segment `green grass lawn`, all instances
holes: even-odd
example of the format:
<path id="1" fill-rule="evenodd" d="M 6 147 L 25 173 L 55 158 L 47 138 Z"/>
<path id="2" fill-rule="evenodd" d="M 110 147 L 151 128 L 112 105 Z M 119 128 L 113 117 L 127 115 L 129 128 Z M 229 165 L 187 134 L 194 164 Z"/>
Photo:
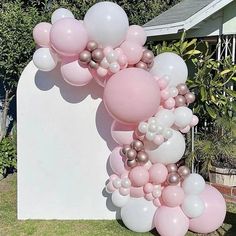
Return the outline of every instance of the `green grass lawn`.
<path id="1" fill-rule="evenodd" d="M 154 231 L 150 233 L 140 234 L 132 232 L 127 229 L 120 223 L 116 221 L 101 220 L 99 221 L 78 220 L 70 221 L 69 220 L 65 221 L 52 220 L 48 221 L 38 220 L 32 220 L 20 221 L 16 219 L 16 175 L 12 175 L 1 181 L 0 182 L 0 236 L 26 236 L 30 235 L 43 236 L 60 236 L 64 235 L 73 236 L 94 236 L 99 235 L 106 236 L 110 235 L 114 236 L 143 235 L 157 235 Z M 232 204 L 228 204 L 228 209 L 227 216 L 225 220 L 225 224 L 216 232 L 209 235 L 217 235 L 236 236 L 236 205 Z M 190 236 L 197 235 L 190 232 L 186 235 Z"/>

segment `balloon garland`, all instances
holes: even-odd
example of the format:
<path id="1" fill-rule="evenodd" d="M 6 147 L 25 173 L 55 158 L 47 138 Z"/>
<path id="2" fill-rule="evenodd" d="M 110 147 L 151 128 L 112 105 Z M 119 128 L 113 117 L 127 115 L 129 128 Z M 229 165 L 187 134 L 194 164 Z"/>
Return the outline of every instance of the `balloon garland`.
<path id="1" fill-rule="evenodd" d="M 33 62 L 38 69 L 44 71 L 52 71 L 59 63 L 62 76 L 69 84 L 76 86 L 84 86 L 94 78 L 98 84 L 104 87 L 103 101 L 108 112 L 114 119 L 111 129 L 112 138 L 119 144 L 112 152 L 109 158 L 110 166 L 113 172 L 106 186 L 106 191 L 111 194 L 112 201 L 115 206 L 121 208 L 121 217 L 127 228 L 136 232 L 146 232 L 156 228 L 160 235 L 171 236 L 184 236 L 189 229 L 198 233 L 208 233 L 217 229 L 223 222 L 226 212 L 225 202 L 221 194 L 214 188 L 206 184 L 204 180 L 199 174 L 191 173 L 188 167 L 180 164 L 180 160 L 185 152 L 185 139 L 181 133 L 186 133 L 198 123 L 198 119 L 187 106 L 196 100 L 194 94 L 190 92 L 185 83 L 188 75 L 187 67 L 183 59 L 174 53 L 168 52 L 160 54 L 155 57 L 151 51 L 142 46 L 146 43 L 146 36 L 143 28 L 137 25 L 129 25 L 127 15 L 121 7 L 111 2 L 101 2 L 92 6 L 87 12 L 83 21 L 75 19 L 73 14 L 69 10 L 62 8 L 58 9 L 52 14 L 51 23 L 42 22 L 34 27 L 33 36 L 36 43 L 40 48 L 33 54 Z"/>

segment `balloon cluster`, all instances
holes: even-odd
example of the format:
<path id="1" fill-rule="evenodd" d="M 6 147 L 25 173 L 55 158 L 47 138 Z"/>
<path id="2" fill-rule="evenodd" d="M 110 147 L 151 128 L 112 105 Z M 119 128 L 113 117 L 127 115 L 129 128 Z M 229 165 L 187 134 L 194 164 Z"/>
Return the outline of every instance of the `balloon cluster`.
<path id="1" fill-rule="evenodd" d="M 121 217 L 127 228 L 137 232 L 148 232 L 155 226 L 160 235 L 171 236 L 184 236 L 189 229 L 198 233 L 208 233 L 213 231 L 221 225 L 226 213 L 225 202 L 221 194 L 214 188 L 206 184 L 203 178 L 199 174 L 191 173 L 188 167 L 177 165 L 185 153 L 185 139 L 181 132 L 186 133 L 198 123 L 198 119 L 187 105 L 195 100 L 194 94 L 189 91 L 185 83 L 188 75 L 187 67 L 183 59 L 174 53 L 168 52 L 159 54 L 155 58 L 152 52 L 143 47 L 146 41 L 146 36 L 142 27 L 135 25 L 129 26 L 127 15 L 121 7 L 111 2 L 99 2 L 91 7 L 86 14 L 83 21 L 75 19 L 73 15 L 69 10 L 61 8 L 52 13 L 51 23 L 42 22 L 35 26 L 33 33 L 34 39 L 39 47 L 34 54 L 33 59 L 34 64 L 39 70 L 46 71 L 52 70 L 58 65 L 65 81 L 75 86 L 84 86 L 94 78 L 96 82 L 104 87 L 103 101 L 107 111 L 114 120 L 111 129 L 111 134 L 117 145 L 109 157 L 109 163 L 113 173 L 110 177 L 106 189 L 111 194 L 111 198 L 114 205 L 121 208 Z"/>

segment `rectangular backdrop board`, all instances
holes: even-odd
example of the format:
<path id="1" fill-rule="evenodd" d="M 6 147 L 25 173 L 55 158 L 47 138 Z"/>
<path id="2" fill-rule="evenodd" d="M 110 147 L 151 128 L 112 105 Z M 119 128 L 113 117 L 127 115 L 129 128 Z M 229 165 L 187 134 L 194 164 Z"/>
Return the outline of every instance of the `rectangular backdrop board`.
<path id="1" fill-rule="evenodd" d="M 101 99 L 103 91 L 94 81 L 83 87 L 75 87 L 68 84 L 62 79 L 58 68 L 51 72 L 40 72 L 31 61 L 23 72 L 18 85 L 17 95 L 18 161 L 18 193 L 17 197 L 18 207 L 18 219 L 115 219 L 118 214 L 104 190 L 106 180 L 110 171 L 107 166 L 107 160 L 111 151 L 115 146 L 110 134 L 110 128 L 112 121 L 105 109 Z"/>

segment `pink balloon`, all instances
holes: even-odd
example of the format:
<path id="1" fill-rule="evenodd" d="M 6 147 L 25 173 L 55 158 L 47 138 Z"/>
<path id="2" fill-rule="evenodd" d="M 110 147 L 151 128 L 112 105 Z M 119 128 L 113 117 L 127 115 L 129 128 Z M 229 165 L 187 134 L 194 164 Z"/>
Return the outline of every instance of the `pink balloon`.
<path id="1" fill-rule="evenodd" d="M 44 47 L 50 47 L 50 32 L 52 25 L 49 23 L 45 22 L 41 22 L 34 27 L 33 31 L 33 35 L 34 41 L 35 41 L 37 45 Z"/>
<path id="2" fill-rule="evenodd" d="M 112 76 L 108 81 L 104 90 L 104 95 L 103 99 L 106 107 L 111 116 L 122 123 L 131 124 L 136 124 L 147 119 L 152 116 L 156 113 L 159 107 L 160 101 L 160 91 L 159 87 L 157 83 L 150 73 L 142 69 L 136 68 L 128 68 L 120 71 Z"/>
<path id="3" fill-rule="evenodd" d="M 145 184 L 144 189 L 144 191 L 146 194 L 151 193 L 152 193 L 152 192 L 154 188 L 153 184 L 149 183 L 146 183 L 148 184 Z"/>
<path id="4" fill-rule="evenodd" d="M 127 42 L 128 41 L 134 42 L 142 46 L 145 44 L 147 37 L 145 32 L 143 28 L 144 27 L 142 27 L 138 25 L 131 25 L 128 30 L 126 38 Z"/>
<path id="5" fill-rule="evenodd" d="M 111 193 L 117 190 L 113 185 L 112 182 L 109 182 L 106 187 L 107 192 L 110 192 Z"/>
<path id="6" fill-rule="evenodd" d="M 136 127 L 137 126 L 129 125 L 125 125 L 117 121 L 113 121 L 111 128 L 111 135 L 115 142 L 116 142 L 120 145 L 129 144 L 134 140 L 134 131 Z"/>
<path id="7" fill-rule="evenodd" d="M 199 121 L 199 118 L 195 115 L 192 116 L 192 122 L 191 120 L 190 126 L 192 127 L 197 125 Z"/>
<path id="8" fill-rule="evenodd" d="M 133 65 L 139 62 L 142 56 L 143 52 L 143 47 L 138 44 L 134 42 L 126 41 L 125 41 L 121 44 L 120 48 L 124 51 L 124 53 L 127 57 L 128 64 Z"/>
<path id="9" fill-rule="evenodd" d="M 175 99 L 171 97 L 169 98 L 164 102 L 163 107 L 167 109 L 171 109 L 174 108 L 175 104 Z"/>
<path id="10" fill-rule="evenodd" d="M 50 32 L 50 39 L 52 47 L 54 48 L 56 52 L 62 55 L 67 56 L 72 56 L 77 55 L 83 50 L 84 50 L 88 41 L 87 31 L 85 29 L 83 24 L 77 20 L 75 19 L 69 18 L 65 18 L 58 21 L 54 24 L 53 25 Z"/>
<path id="11" fill-rule="evenodd" d="M 149 179 L 149 175 L 148 171 L 145 167 L 141 166 L 137 166 L 132 169 L 131 170 L 129 174 L 129 178 L 132 184 L 132 186 L 136 187 L 140 187 L 143 186 L 148 183 Z"/>
<path id="12" fill-rule="evenodd" d="M 153 141 L 155 144 L 159 146 L 160 145 L 164 142 L 164 137 L 161 135 L 156 135 Z"/>
<path id="13" fill-rule="evenodd" d="M 182 133 L 188 133 L 190 130 L 190 126 L 188 124 L 186 127 L 180 130 Z"/>
<path id="14" fill-rule="evenodd" d="M 189 220 L 185 215 L 181 209 L 180 207 L 175 207 L 171 208 L 166 206 L 162 206 L 158 208 L 154 217 L 154 223 L 159 234 L 163 236 L 183 236 L 187 233 L 189 225 Z"/>
<path id="15" fill-rule="evenodd" d="M 176 207 L 182 204 L 184 199 L 184 192 L 182 188 L 178 186 L 166 186 L 162 191 L 162 199 L 165 205 L 169 207 Z"/>
<path id="16" fill-rule="evenodd" d="M 222 225 L 225 218 L 226 212 L 226 204 L 224 199 L 220 192 L 215 188 L 209 185 L 206 185 L 204 190 L 200 195 L 201 199 L 204 201 L 205 205 L 205 209 L 202 215 L 201 216 L 190 220 L 190 225 L 189 229 L 195 232 L 205 234 L 212 232 L 219 228 Z"/>
<path id="17" fill-rule="evenodd" d="M 89 70 L 92 75 L 92 76 L 95 80 L 100 86 L 105 87 L 105 86 L 107 82 L 107 81 L 111 76 L 109 73 L 105 76 L 100 76 L 98 75 L 96 70 L 91 68 L 89 68 Z"/>
<path id="18" fill-rule="evenodd" d="M 83 86 L 89 83 L 92 79 L 93 78 L 91 74 L 87 68 L 84 68 L 80 66 L 77 60 L 72 62 L 67 63 L 63 63 L 61 66 L 61 74 L 65 81 L 72 85 L 77 86 Z"/>
<path id="19" fill-rule="evenodd" d="M 130 196 L 134 198 L 140 198 L 145 196 L 145 194 L 143 190 L 143 187 L 131 187 L 130 190 Z"/>
<path id="20" fill-rule="evenodd" d="M 155 163 L 157 164 L 151 165 L 153 166 L 149 169 L 150 181 L 151 182 L 154 184 L 161 184 L 161 183 L 165 182 L 166 179 L 168 174 L 168 170 L 167 170 L 166 166 L 160 163 Z"/>
<path id="21" fill-rule="evenodd" d="M 120 154 L 120 149 L 121 149 L 120 147 L 116 147 L 112 152 L 110 155 L 109 160 L 110 166 L 112 170 L 115 174 L 120 175 L 126 172 L 128 171 L 125 168 L 125 167 L 124 163 L 123 158 Z"/>

